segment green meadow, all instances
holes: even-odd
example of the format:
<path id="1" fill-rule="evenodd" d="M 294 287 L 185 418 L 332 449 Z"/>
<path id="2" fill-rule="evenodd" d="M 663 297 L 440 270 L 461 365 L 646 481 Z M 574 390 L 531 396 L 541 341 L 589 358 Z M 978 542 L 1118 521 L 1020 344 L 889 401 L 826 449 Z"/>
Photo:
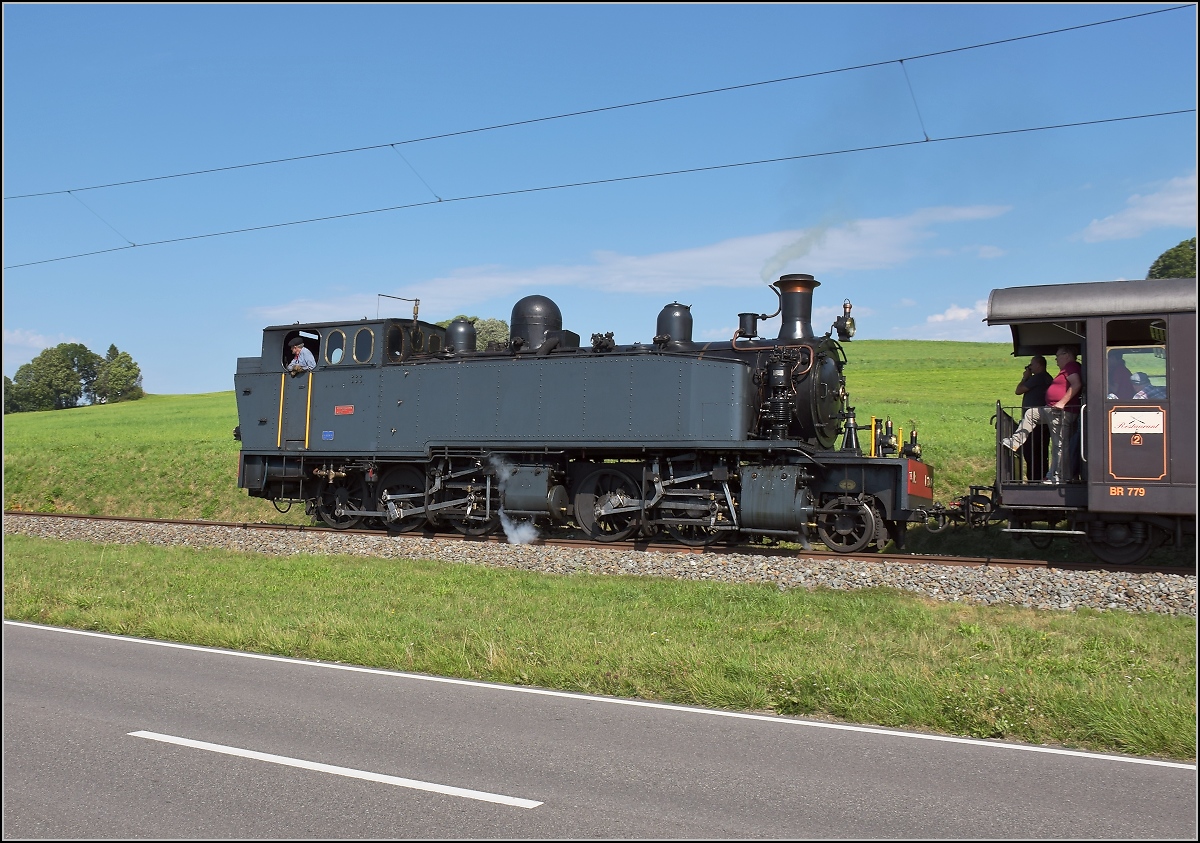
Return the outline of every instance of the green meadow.
<path id="1" fill-rule="evenodd" d="M 279 557 L 178 547 L 100 545 L 7 535 L 4 544 L 5 618 L 254 651 L 600 694 L 877 724 L 908 729 L 1182 759 L 1196 758 L 1196 620 L 1121 612 L 1060 612 L 940 603 L 886 588 L 837 593 L 632 577 L 558 576 L 435 561 L 303 556 Z M 138 402 L 5 417 L 4 507 L 9 510 L 308 524 L 299 508 L 285 514 L 237 489 L 236 414 L 233 391 L 203 395 L 149 396 Z M 848 345 L 848 385 L 860 424 L 888 416 L 906 435 L 916 427 L 942 503 L 992 478 L 995 400 L 1010 404 L 1023 363 L 998 344 L 860 340 Z M 1045 552 L 1011 540 L 994 526 L 987 530 L 910 531 L 909 549 L 1014 557 L 1087 559 L 1085 550 L 1063 541 Z"/>

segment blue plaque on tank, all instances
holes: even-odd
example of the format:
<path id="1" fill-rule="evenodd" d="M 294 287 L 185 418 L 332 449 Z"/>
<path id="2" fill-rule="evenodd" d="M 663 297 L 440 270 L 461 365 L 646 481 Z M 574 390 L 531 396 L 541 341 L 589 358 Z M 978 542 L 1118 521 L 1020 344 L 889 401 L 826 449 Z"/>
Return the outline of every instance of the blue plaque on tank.
<path id="1" fill-rule="evenodd" d="M 330 441 L 334 439 L 334 432 L 329 430 L 322 432 L 322 440 Z"/>

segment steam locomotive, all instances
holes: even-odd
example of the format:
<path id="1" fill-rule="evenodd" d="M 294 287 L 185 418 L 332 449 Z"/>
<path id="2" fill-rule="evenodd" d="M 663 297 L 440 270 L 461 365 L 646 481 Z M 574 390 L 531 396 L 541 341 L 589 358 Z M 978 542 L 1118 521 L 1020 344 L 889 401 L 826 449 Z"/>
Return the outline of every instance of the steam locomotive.
<path id="1" fill-rule="evenodd" d="M 779 302 L 773 314 L 740 313 L 739 327 L 728 342 L 693 342 L 691 308 L 675 301 L 661 309 L 652 342 L 617 345 L 611 333 L 593 333 L 589 345 L 563 326 L 559 306 L 543 295 L 525 296 L 512 309 L 509 339 L 479 350 L 474 323 L 460 318 L 443 327 L 412 317 L 266 327 L 260 356 L 239 358 L 235 378 L 241 446 L 238 486 L 279 506 L 302 501 L 308 514 L 337 529 L 376 524 L 394 533 L 448 527 L 467 535 L 481 535 L 511 524 L 573 525 L 597 541 L 666 535 L 689 546 L 740 540 L 793 540 L 807 548 L 814 534 L 834 552 L 855 553 L 893 540 L 902 547 L 907 522 L 926 523 L 933 503 L 932 472 L 922 460 L 914 431 L 907 442 L 882 423 L 872 423 L 864 448 L 846 390 L 844 348 L 855 332 L 849 299 L 828 332 L 817 336 L 811 325 L 813 292 L 820 283 L 810 275 L 791 274 L 770 285 Z M 298 337 L 316 359 L 316 369 L 294 375 L 285 370 Z M 780 314 L 782 325 L 776 339 L 759 337 L 758 322 Z"/>

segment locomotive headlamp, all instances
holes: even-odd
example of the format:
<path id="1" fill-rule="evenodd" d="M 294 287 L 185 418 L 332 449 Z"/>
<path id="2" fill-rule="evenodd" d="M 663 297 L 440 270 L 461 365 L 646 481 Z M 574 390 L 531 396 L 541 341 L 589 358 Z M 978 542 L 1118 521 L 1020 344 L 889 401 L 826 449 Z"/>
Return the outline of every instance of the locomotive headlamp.
<path id="1" fill-rule="evenodd" d="M 845 298 L 843 305 L 843 315 L 837 318 L 834 323 L 834 327 L 837 332 L 840 341 L 848 341 L 854 336 L 855 330 L 855 319 L 850 315 L 852 308 L 851 302 Z"/>

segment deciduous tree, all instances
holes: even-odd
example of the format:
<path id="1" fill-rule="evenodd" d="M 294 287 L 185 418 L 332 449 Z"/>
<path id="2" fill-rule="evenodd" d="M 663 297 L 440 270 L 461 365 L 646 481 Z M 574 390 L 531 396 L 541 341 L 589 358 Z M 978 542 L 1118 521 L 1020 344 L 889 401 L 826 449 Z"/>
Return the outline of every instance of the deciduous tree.
<path id="1" fill-rule="evenodd" d="M 61 344 L 52 348 L 45 349 L 30 362 L 18 368 L 13 381 L 17 399 L 22 411 L 36 411 L 68 408 L 77 406 L 83 394 L 83 383 L 74 366 L 74 361 L 69 349 L 75 344 Z"/>
<path id="2" fill-rule="evenodd" d="M 481 350 L 486 349 L 489 342 L 503 343 L 509 341 L 509 326 L 505 320 L 490 318 L 484 319 L 474 316 L 458 315 L 454 319 L 465 319 L 474 323 L 477 337 L 477 348 Z M 448 327 L 453 320 L 447 320 L 436 323 L 442 327 Z"/>
<path id="3" fill-rule="evenodd" d="M 97 400 L 101 403 L 117 403 L 123 401 L 136 400 L 144 396 L 140 368 L 128 353 L 119 351 L 115 345 L 111 345 L 100 367 L 95 383 L 95 392 Z"/>
<path id="4" fill-rule="evenodd" d="M 1151 279 L 1162 278 L 1197 278 L 1197 238 L 1193 237 L 1166 251 L 1155 260 L 1148 272 L 1147 278 Z"/>

